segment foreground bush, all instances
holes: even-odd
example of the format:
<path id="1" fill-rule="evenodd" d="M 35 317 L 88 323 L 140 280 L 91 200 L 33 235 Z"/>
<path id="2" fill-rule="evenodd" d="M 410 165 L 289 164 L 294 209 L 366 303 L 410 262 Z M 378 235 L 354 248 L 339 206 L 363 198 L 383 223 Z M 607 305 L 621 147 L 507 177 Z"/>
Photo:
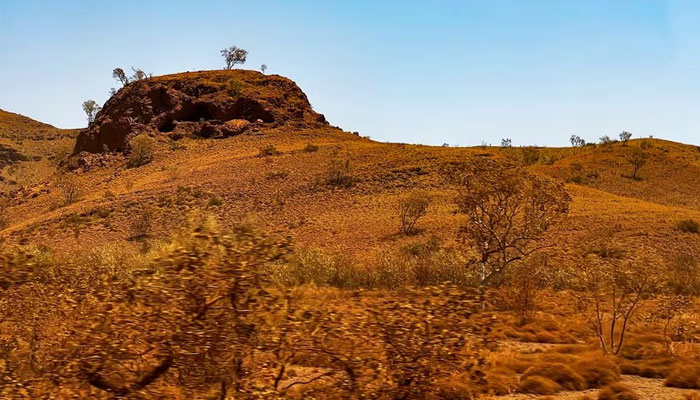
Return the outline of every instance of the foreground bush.
<path id="1" fill-rule="evenodd" d="M 292 250 L 288 240 L 237 227 L 224 234 L 210 218 L 193 219 L 189 228 L 146 255 L 125 257 L 112 250 L 95 259 L 59 258 L 46 251 L 16 252 L 0 257 L 0 312 L 4 317 L 3 330 L 17 341 L 0 338 L 3 379 L 0 398 L 51 398 L 58 392 L 66 398 L 221 398 L 252 399 L 311 398 L 323 399 L 360 398 L 383 400 L 437 398 L 443 389 L 438 383 L 459 374 L 464 386 L 479 394 L 486 387 L 484 355 L 493 321 L 491 317 L 478 318 L 478 294 L 446 285 L 404 290 L 386 297 L 356 292 L 310 300 L 295 289 L 279 288 L 268 281 L 272 265 L 282 264 Z"/>

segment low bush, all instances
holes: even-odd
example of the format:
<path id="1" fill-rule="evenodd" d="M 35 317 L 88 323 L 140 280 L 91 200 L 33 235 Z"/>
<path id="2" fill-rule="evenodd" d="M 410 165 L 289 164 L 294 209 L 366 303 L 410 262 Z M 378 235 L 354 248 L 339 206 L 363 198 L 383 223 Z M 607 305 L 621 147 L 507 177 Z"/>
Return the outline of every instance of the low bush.
<path id="1" fill-rule="evenodd" d="M 598 397 L 598 400 L 638 400 L 639 398 L 629 386 L 619 383 L 614 383 L 600 390 Z"/>
<path id="2" fill-rule="evenodd" d="M 657 379 L 666 377 L 669 375 L 677 361 L 674 358 L 668 357 L 645 360 L 628 360 L 622 359 L 618 361 L 622 373 L 628 375 L 635 375 L 647 378 L 653 378 Z"/>
<path id="3" fill-rule="evenodd" d="M 132 138 L 129 142 L 129 152 L 127 162 L 127 167 L 132 168 L 140 167 L 149 163 L 153 160 L 153 158 L 155 147 L 155 141 L 146 134 L 142 134 Z"/>
<path id="4" fill-rule="evenodd" d="M 528 378 L 536 376 L 546 378 L 554 382 L 566 390 L 584 390 L 587 386 L 586 380 L 578 373 L 566 364 L 560 363 L 555 363 L 543 362 L 529 368 L 521 377 L 521 381 L 525 382 Z M 542 394 L 553 394 L 551 393 L 539 393 Z"/>
<path id="5" fill-rule="evenodd" d="M 543 395 L 549 395 L 554 394 L 563 390 L 563 388 L 553 380 L 540 376 L 531 376 L 522 380 L 521 384 L 519 386 L 519 391 L 523 393 Z"/>
<path id="6" fill-rule="evenodd" d="M 700 362 L 681 362 L 671 370 L 664 383 L 665 386 L 687 389 L 700 389 Z"/>
<path id="7" fill-rule="evenodd" d="M 303 151 L 308 153 L 312 152 L 316 152 L 319 150 L 319 146 L 310 143 L 306 145 L 306 146 L 303 150 Z"/>
<path id="8" fill-rule="evenodd" d="M 275 146 L 271 145 L 270 145 L 260 149 L 259 152 L 258 157 L 264 157 L 281 155 L 282 153 L 281 151 L 277 150 Z"/>
<path id="9" fill-rule="evenodd" d="M 613 360 L 609 358 L 596 357 L 594 358 L 587 358 L 573 364 L 572 367 L 577 373 L 583 377 L 588 388 L 596 388 L 611 384 L 620 380 L 620 369 Z"/>
<path id="10" fill-rule="evenodd" d="M 418 220 L 426 214 L 431 202 L 431 199 L 427 193 L 423 191 L 414 191 L 399 199 L 397 206 L 397 210 L 399 215 L 400 225 L 400 231 L 405 234 L 408 235 L 415 233 L 415 226 Z"/>
<path id="11" fill-rule="evenodd" d="M 327 173 L 326 182 L 329 186 L 349 188 L 354 184 L 355 180 L 350 173 L 350 160 L 343 160 L 333 159 L 330 164 Z"/>
<path id="12" fill-rule="evenodd" d="M 685 220 L 679 221 L 676 225 L 676 229 L 682 232 L 689 233 L 693 233 L 695 234 L 700 233 L 700 223 L 692 219 L 687 219 Z"/>

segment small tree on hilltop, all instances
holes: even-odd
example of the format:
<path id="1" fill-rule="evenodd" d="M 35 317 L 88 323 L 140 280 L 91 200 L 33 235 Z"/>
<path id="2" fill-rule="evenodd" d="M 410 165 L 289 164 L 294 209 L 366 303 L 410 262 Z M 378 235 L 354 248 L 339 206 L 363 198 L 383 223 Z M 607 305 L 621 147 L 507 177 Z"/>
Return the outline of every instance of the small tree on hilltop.
<path id="1" fill-rule="evenodd" d="M 620 133 L 619 138 L 625 147 L 626 146 L 632 135 L 630 132 L 624 131 Z"/>
<path id="2" fill-rule="evenodd" d="M 509 138 L 503 138 L 501 142 L 501 147 L 504 148 L 508 148 L 512 147 L 512 140 Z"/>
<path id="3" fill-rule="evenodd" d="M 222 49 L 221 54 L 225 59 L 226 65 L 226 69 L 233 69 L 236 64 L 243 64 L 246 62 L 248 51 L 241 48 L 234 46 L 229 47 L 231 48 Z"/>
<path id="4" fill-rule="evenodd" d="M 585 146 L 585 140 L 580 137 L 581 136 L 575 135 L 571 135 L 570 140 L 571 145 L 574 149 L 574 153 L 576 152 L 576 148 Z"/>
<path id="5" fill-rule="evenodd" d="M 639 148 L 635 147 L 631 151 L 627 156 L 627 160 L 633 167 L 633 172 L 631 176 L 632 179 L 639 179 L 637 175 L 640 169 L 645 165 L 647 161 L 649 156 L 646 152 Z"/>
<path id="6" fill-rule="evenodd" d="M 460 231 L 476 249 L 479 255 L 480 281 L 483 296 L 487 284 L 496 278 L 502 276 L 509 266 L 547 246 L 537 244 L 546 231 L 563 216 L 568 213 L 570 198 L 562 185 L 551 180 L 529 175 L 521 168 L 515 165 L 504 165 L 488 160 L 477 160 L 461 174 L 460 191 L 457 202 L 459 210 L 467 218 Z"/>
<path id="7" fill-rule="evenodd" d="M 118 80 L 122 85 L 123 86 L 125 86 L 130 83 L 130 80 L 122 68 L 115 68 L 113 71 L 112 75 L 114 79 Z"/>
<path id="8" fill-rule="evenodd" d="M 84 102 L 83 102 L 82 106 L 83 110 L 86 114 L 88 121 L 88 125 L 92 125 L 95 119 L 97 113 L 100 111 L 101 107 L 93 100 L 88 100 Z"/>
<path id="9" fill-rule="evenodd" d="M 265 74 L 268 68 L 268 66 L 266 64 L 262 64 L 260 69 L 263 74 Z"/>

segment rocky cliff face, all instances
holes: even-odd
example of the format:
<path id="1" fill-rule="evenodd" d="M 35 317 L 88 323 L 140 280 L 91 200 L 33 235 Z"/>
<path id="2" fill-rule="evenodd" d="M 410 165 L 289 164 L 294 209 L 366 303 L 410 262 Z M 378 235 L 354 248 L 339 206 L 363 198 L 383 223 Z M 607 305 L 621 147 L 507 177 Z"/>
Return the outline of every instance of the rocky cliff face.
<path id="1" fill-rule="evenodd" d="M 260 129 L 294 122 L 299 128 L 327 125 L 324 116 L 313 111 L 307 97 L 293 81 L 277 75 L 264 75 L 258 72 L 243 70 L 227 70 L 185 73 L 155 77 L 131 83 L 123 88 L 109 100 L 98 114 L 94 123 L 79 134 L 74 151 L 75 154 L 82 152 L 126 151 L 131 137 L 145 133 L 151 135 L 166 135 L 176 140 L 186 136 L 193 137 L 218 138 L 240 134 L 253 127 Z"/>

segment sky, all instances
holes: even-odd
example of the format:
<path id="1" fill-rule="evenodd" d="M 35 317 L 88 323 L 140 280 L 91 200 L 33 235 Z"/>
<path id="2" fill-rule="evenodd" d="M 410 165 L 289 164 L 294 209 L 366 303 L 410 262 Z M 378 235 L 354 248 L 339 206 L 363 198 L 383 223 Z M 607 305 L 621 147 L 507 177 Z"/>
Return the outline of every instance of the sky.
<path id="1" fill-rule="evenodd" d="M 269 73 L 290 77 L 306 92 L 315 110 L 325 114 L 330 123 L 379 141 L 465 146 L 484 143 L 499 144 L 502 138 L 511 138 L 514 145 L 564 146 L 573 133 L 593 142 L 605 134 L 615 138 L 623 129 L 638 137 L 658 137 L 700 145 L 700 11 L 700 2 L 693 0 L 351 0 L 198 0 L 126 0 L 114 2 L 66 0 L 0 0 L 0 109 L 20 113 L 65 129 L 87 125 L 80 104 L 87 99 L 106 102 L 110 88 L 119 86 L 110 75 L 114 67 L 138 67 L 155 75 L 222 68 L 224 63 L 219 51 L 234 44 L 250 51 L 245 69 L 256 69 L 267 63 Z"/>

